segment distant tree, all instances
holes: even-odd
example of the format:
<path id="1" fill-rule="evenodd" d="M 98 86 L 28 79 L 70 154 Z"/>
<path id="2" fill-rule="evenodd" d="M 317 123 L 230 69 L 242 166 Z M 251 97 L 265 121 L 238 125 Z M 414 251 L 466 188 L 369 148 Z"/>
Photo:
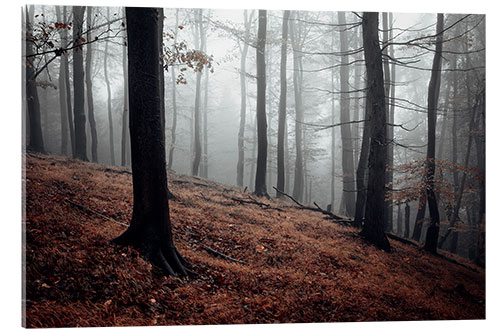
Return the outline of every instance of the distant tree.
<path id="1" fill-rule="evenodd" d="M 285 133 L 286 125 L 286 109 L 287 87 L 287 77 L 286 72 L 288 37 L 288 22 L 290 15 L 290 10 L 285 10 L 283 14 L 282 32 L 281 41 L 280 79 L 280 93 L 279 106 L 278 127 L 277 150 L 277 188 L 278 190 L 275 196 L 280 197 L 282 192 L 285 190 L 285 155 L 284 144 L 286 132 Z"/>
<path id="2" fill-rule="evenodd" d="M 167 183 L 165 141 L 165 134 L 161 125 L 161 117 L 159 77 L 159 62 L 160 48 L 158 34 L 159 10 L 152 8 L 126 8 L 128 43 L 129 96 L 130 116 L 130 134 L 131 142 L 134 201 L 132 220 L 130 226 L 122 235 L 115 239 L 118 244 L 127 245 L 133 245 L 145 257 L 169 275 L 186 275 L 188 271 L 185 266 L 186 262 L 179 253 L 174 245 L 170 219 Z"/>
<path id="3" fill-rule="evenodd" d="M 122 47 L 122 54 L 123 76 L 124 85 L 123 96 L 123 109 L 122 118 L 121 153 L 121 165 L 123 166 L 127 165 L 127 155 L 129 147 L 128 140 L 129 136 L 128 125 L 129 116 L 128 109 L 128 78 L 127 55 L 126 30 L 124 40 Z M 124 24 L 126 24 L 125 11 L 124 9 L 124 14 Z"/>
<path id="4" fill-rule="evenodd" d="M 73 6 L 73 39 L 75 47 L 73 50 L 73 69 L 74 113 L 75 149 L 73 153 L 74 157 L 88 162 L 87 154 L 86 135 L 86 119 L 84 107 L 85 103 L 84 82 L 83 50 L 82 43 L 86 41 L 83 35 L 83 22 L 85 7 L 81 6 Z"/>
<path id="5" fill-rule="evenodd" d="M 29 142 L 27 143 L 27 147 L 32 150 L 39 152 L 44 152 L 44 145 L 40 115 L 40 106 L 37 88 L 35 73 L 34 57 L 29 57 L 34 53 L 32 41 L 29 37 L 32 32 L 32 28 L 34 12 L 34 6 L 32 5 L 26 9 L 25 17 L 26 21 L 26 91 L 29 131 Z"/>
<path id="6" fill-rule="evenodd" d="M 171 103 L 172 109 L 172 119 L 171 134 L 170 147 L 168 155 L 168 169 L 172 169 L 173 165 L 173 159 L 176 141 L 177 121 L 177 92 L 176 88 L 177 84 L 177 79 L 174 66 L 170 69 L 169 69 L 171 73 L 172 87 Z M 178 43 L 177 42 L 177 33 L 179 25 L 179 9 L 176 9 L 176 13 L 175 18 L 176 18 L 174 30 L 174 44 Z"/>
<path id="7" fill-rule="evenodd" d="M 258 37 L 256 49 L 257 75 L 257 123 L 258 141 L 257 164 L 255 182 L 255 194 L 258 196 L 268 196 L 266 185 L 267 148 L 268 144 L 267 139 L 266 102 L 266 78 L 265 55 L 266 34 L 267 16 L 267 10 L 259 10 L 258 27 Z"/>
<path id="8" fill-rule="evenodd" d="M 238 135 L 238 151 L 237 174 L 236 184 L 242 188 L 244 179 L 245 149 L 244 145 L 245 137 L 246 115 L 247 95 L 246 62 L 250 40 L 250 30 L 254 11 L 251 12 L 250 17 L 248 17 L 248 13 L 246 9 L 244 12 L 244 22 L 245 30 L 243 38 L 243 41 L 238 43 L 240 51 L 240 119 Z"/>
<path id="9" fill-rule="evenodd" d="M 61 131 L 61 155 L 67 155 L 68 141 L 69 140 L 68 135 L 69 131 L 68 126 L 68 114 L 68 110 L 67 99 L 67 94 L 69 93 L 66 88 L 66 77 L 68 69 L 67 68 L 67 63 L 66 54 L 61 54 L 60 59 L 58 82 L 59 101 L 60 107 Z M 58 22 L 65 22 L 66 18 L 61 16 L 61 11 L 60 6 L 55 6 L 56 10 L 56 18 Z M 60 29 L 59 33 L 62 40 L 65 33 L 66 33 L 66 29 Z M 66 40 L 64 37 L 63 44 Z"/>
<path id="10" fill-rule="evenodd" d="M 114 140 L 114 131 L 112 111 L 112 99 L 111 86 L 109 78 L 108 68 L 109 48 L 109 40 L 107 39 L 105 43 L 104 58 L 104 65 L 103 63 L 104 71 L 104 77 L 106 86 L 107 96 L 108 125 L 109 135 L 109 147 L 110 161 L 112 165 L 115 165 Z M 108 28 L 108 35 L 111 30 L 109 21 L 110 19 L 110 7 L 107 7 L 107 14 L 106 18 L 108 22 L 107 30 Z"/>
<path id="11" fill-rule="evenodd" d="M 342 147 L 342 152 L 343 194 L 345 201 L 346 214 L 349 216 L 355 216 L 355 194 L 354 171 L 353 148 L 353 143 L 350 120 L 350 110 L 349 87 L 349 64 L 347 29 L 341 29 L 340 34 L 340 49 L 341 53 L 340 84 L 341 97 L 340 102 L 341 133 Z M 340 26 L 345 26 L 346 22 L 345 16 L 345 12 L 338 11 L 338 22 Z"/>
<path id="12" fill-rule="evenodd" d="M 86 74 L 85 79 L 86 83 L 87 103 L 88 114 L 91 133 L 91 156 L 92 162 L 98 163 L 97 148 L 98 142 L 96 124 L 94 114 L 93 91 L 92 79 L 91 75 L 92 71 L 92 44 L 88 44 L 86 47 L 86 63 L 85 70 Z M 93 13 L 93 7 L 88 5 L 87 10 L 87 30 L 86 39 L 91 40 L 92 23 Z"/>
<path id="13" fill-rule="evenodd" d="M 385 101 L 383 69 L 382 68 L 382 55 L 379 43 L 378 30 L 378 13 L 369 12 L 365 12 L 362 19 L 364 56 L 366 65 L 368 94 L 367 99 L 371 106 L 370 129 L 371 135 L 368 168 L 367 201 L 366 199 L 365 218 L 363 228 L 360 234 L 379 248 L 390 251 L 390 245 L 384 231 L 385 225 L 385 168 L 387 160 L 387 131 Z"/>

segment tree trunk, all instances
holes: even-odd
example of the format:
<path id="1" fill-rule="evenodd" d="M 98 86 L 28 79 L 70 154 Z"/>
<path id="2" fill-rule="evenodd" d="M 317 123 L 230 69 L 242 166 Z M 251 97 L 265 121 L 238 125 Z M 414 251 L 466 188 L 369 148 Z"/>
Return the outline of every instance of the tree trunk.
<path id="1" fill-rule="evenodd" d="M 441 68 L 441 60 L 443 33 L 443 14 L 438 14 L 437 21 L 437 29 L 436 50 L 435 50 L 431 76 L 428 93 L 428 134 L 427 157 L 426 188 L 428 199 L 429 210 L 431 218 L 430 224 L 427 230 L 426 239 L 424 248 L 431 253 L 436 253 L 439 234 L 439 226 L 440 220 L 438 207 L 434 189 L 435 159 L 436 133 L 436 114 L 439 97 Z"/>
<path id="2" fill-rule="evenodd" d="M 76 145 L 74 124 L 73 115 L 73 111 L 71 99 L 71 90 L 69 69 L 69 65 L 68 56 L 66 52 L 61 55 L 61 59 L 64 65 L 65 75 L 65 80 L 66 100 L 68 119 L 68 126 L 70 135 L 71 151 L 71 156 L 75 156 L 75 145 Z M 67 44 L 68 38 L 67 29 L 61 29 L 61 39 L 65 45 Z M 63 15 L 64 23 L 69 23 L 67 19 L 66 10 L 66 6 L 63 6 Z"/>
<path id="3" fill-rule="evenodd" d="M 335 180 L 336 176 L 335 163 L 336 154 L 335 153 L 336 146 L 335 133 L 336 129 L 334 125 L 331 129 L 331 181 L 330 188 L 331 196 L 330 198 L 331 210 L 334 211 L 335 203 Z M 331 101 L 331 121 L 333 125 L 335 122 L 335 96 L 336 95 L 332 94 Z M 331 88 L 334 92 L 335 84 L 335 72 L 333 67 L 331 70 Z M 335 45 L 334 34 L 332 33 L 331 35 L 332 53 L 335 52 Z M 332 17 L 332 24 L 334 24 L 334 12 L 331 13 Z"/>
<path id="4" fill-rule="evenodd" d="M 296 116 L 295 117 L 295 140 L 296 154 L 294 178 L 293 197 L 298 201 L 303 201 L 304 185 L 304 174 L 302 142 L 303 141 L 302 137 L 303 133 L 302 129 L 303 117 L 302 86 L 302 74 L 301 70 L 302 66 L 302 61 L 301 44 L 300 39 L 301 35 L 300 30 L 301 26 L 292 20 L 290 23 L 290 27 L 292 40 L 294 69 L 293 74 L 293 80 Z"/>
<path id="5" fill-rule="evenodd" d="M 127 154 L 129 146 L 128 143 L 128 117 L 129 119 L 128 110 L 128 79 L 127 56 L 127 43 L 124 41 L 122 48 L 123 53 L 122 54 L 123 75 L 124 89 L 123 107 L 122 120 L 121 147 L 121 165 L 123 166 L 127 165 Z M 125 16 L 125 12 L 123 16 Z M 125 17 L 124 21 L 126 21 Z"/>
<path id="6" fill-rule="evenodd" d="M 281 198 L 282 194 L 280 192 L 284 192 L 285 186 L 285 157 L 284 144 L 286 132 L 286 109 L 287 87 L 287 77 L 286 72 L 288 37 L 288 22 L 290 15 L 290 10 L 285 10 L 283 14 L 281 45 L 280 77 L 280 95 L 279 106 L 278 127 L 277 150 L 277 189 L 276 196 Z"/>
<path id="7" fill-rule="evenodd" d="M 29 37 L 32 30 L 34 7 L 32 4 L 26 11 L 26 54 L 28 57 L 26 57 L 26 93 L 29 127 L 29 142 L 27 148 L 39 152 L 45 152 L 40 115 L 40 106 L 35 76 L 34 57 L 29 57 L 30 55 L 34 54 L 33 47 Z"/>
<path id="8" fill-rule="evenodd" d="M 168 157 L 168 169 L 172 169 L 173 165 L 173 159 L 176 141 L 177 116 L 176 90 L 177 80 L 174 65 L 170 69 L 171 74 L 172 86 L 172 114 L 173 112 L 172 118 L 171 139 L 169 152 Z M 177 37 L 178 33 L 177 32 L 179 24 L 179 9 L 176 9 L 176 21 L 174 31 L 175 29 L 174 38 L 174 46 L 177 42 Z"/>
<path id="9" fill-rule="evenodd" d="M 258 140 L 257 167 L 255 181 L 255 194 L 258 196 L 268 196 L 266 185 L 267 148 L 267 131 L 266 108 L 266 78 L 265 55 L 266 32 L 267 20 L 267 10 L 259 10 L 258 29 L 258 37 L 256 51 L 257 73 L 257 124 Z"/>
<path id="10" fill-rule="evenodd" d="M 387 168 L 386 177 L 386 185 L 390 188 L 392 188 L 392 182 L 393 174 L 392 170 L 393 166 L 393 146 L 392 142 L 394 134 L 393 133 L 394 127 L 391 125 L 394 124 L 394 115 L 391 116 L 390 96 L 392 84 L 391 83 L 391 75 L 388 55 L 389 47 L 385 47 L 383 52 L 384 86 L 385 93 L 386 111 L 388 122 L 387 128 L 388 140 Z M 393 229 L 393 213 L 392 200 L 387 200 L 385 203 L 387 211 L 386 214 L 386 231 L 391 232 Z M 388 13 L 384 12 L 382 15 L 383 19 L 383 46 L 387 45 L 389 38 L 389 34 Z"/>
<path id="11" fill-rule="evenodd" d="M 74 126 L 75 144 L 74 157 L 88 162 L 86 143 L 86 119 L 84 107 L 85 103 L 84 80 L 83 50 L 82 43 L 83 20 L 85 9 L 85 7 L 79 6 L 73 6 L 73 38 L 75 47 L 73 50 L 73 79 L 74 101 Z"/>
<path id="12" fill-rule="evenodd" d="M 112 102 L 111 90 L 108 72 L 109 42 L 107 39 L 105 43 L 104 60 L 104 75 L 106 87 L 107 95 L 107 105 L 108 117 L 109 139 L 109 145 L 110 161 L 111 165 L 115 165 L 114 146 L 114 135 L 113 124 L 112 109 L 111 100 Z M 107 18 L 109 22 L 110 17 L 109 7 L 107 7 Z M 108 21 L 108 38 L 109 36 L 110 26 Z"/>
<path id="13" fill-rule="evenodd" d="M 396 226 L 397 224 L 396 230 L 396 234 L 398 235 L 402 235 L 403 224 L 401 206 L 402 205 L 398 204 L 397 217 L 397 221 Z"/>
<path id="14" fill-rule="evenodd" d="M 151 8 L 126 8 L 128 40 L 129 98 L 130 110 L 130 133 L 131 141 L 134 202 L 132 220 L 130 226 L 122 235 L 115 239 L 118 244 L 134 246 L 146 258 L 159 267 L 168 275 L 186 275 L 185 261 L 180 255 L 174 245 L 169 212 L 165 148 L 165 138 L 161 123 L 160 91 L 159 82 L 159 65 L 158 10 Z"/>
<path id="15" fill-rule="evenodd" d="M 355 216 L 355 192 L 354 173 L 353 150 L 353 144 L 350 121 L 349 85 L 349 57 L 347 53 L 348 51 L 348 43 L 345 29 L 340 31 L 340 37 L 341 64 L 340 73 L 340 85 L 341 97 L 340 102 L 341 114 L 341 122 L 342 158 L 343 186 L 346 209 L 346 214 L 349 216 Z M 338 22 L 341 26 L 346 24 L 345 13 L 338 11 Z"/>
<path id="16" fill-rule="evenodd" d="M 382 60 L 382 56 L 379 44 L 378 31 L 378 13 L 364 12 L 362 24 L 363 28 L 363 44 L 367 75 L 368 100 L 371 105 L 370 131 L 371 135 L 369 159 L 368 166 L 369 170 L 368 179 L 366 207 L 365 212 L 365 222 L 362 230 L 360 234 L 375 245 L 383 250 L 390 251 L 390 245 L 384 231 L 385 223 L 385 173 L 385 167 L 387 160 L 387 133 L 386 114 Z"/>
<path id="17" fill-rule="evenodd" d="M 196 73 L 196 89 L 195 96 L 194 119 L 194 158 L 192 164 L 192 175 L 198 176 L 201 158 L 201 151 L 200 122 L 200 118 L 201 82 L 202 72 L 198 70 Z M 202 19 L 202 9 L 197 9 L 197 22 L 198 36 L 200 40 L 199 50 L 203 50 L 205 42 L 204 35 L 204 31 Z"/>
<path id="18" fill-rule="evenodd" d="M 368 158 L 370 146 L 370 129 L 371 125 L 370 120 L 372 116 L 370 109 L 372 103 L 368 99 L 368 93 L 366 93 L 365 102 L 365 110 L 363 134 L 360 155 L 356 175 L 356 206 L 354 222 L 357 227 L 361 227 L 363 222 L 366 202 L 367 188 L 366 174 L 368 165 Z"/>
<path id="19" fill-rule="evenodd" d="M 205 75 L 204 93 L 203 124 L 203 138 L 202 167 L 202 171 L 201 176 L 208 179 L 208 90 L 209 76 L 209 72 L 210 71 L 206 70 Z"/>
<path id="20" fill-rule="evenodd" d="M 68 119 L 67 96 L 67 92 L 65 84 L 65 75 L 67 75 L 67 68 L 65 68 L 65 63 L 62 59 L 67 56 L 63 53 L 60 57 L 60 64 L 58 81 L 59 89 L 59 102 L 60 106 L 61 128 L 61 155 L 68 155 Z M 65 22 L 66 18 L 61 17 L 61 13 L 60 6 L 55 6 L 56 10 L 56 17 L 58 22 Z M 61 28 L 59 33 L 61 38 L 62 43 L 64 43 L 62 30 L 67 30 Z"/>
<path id="21" fill-rule="evenodd" d="M 404 238 L 409 238 L 410 232 L 410 206 L 408 202 L 406 203 L 405 204 L 405 208 L 404 227 Z"/>
<path id="22" fill-rule="evenodd" d="M 96 125 L 94 114 L 94 108 L 92 88 L 92 44 L 86 44 L 87 51 L 86 56 L 86 66 L 85 70 L 86 74 L 85 78 L 86 82 L 87 103 L 88 113 L 91 135 L 91 154 L 92 162 L 96 163 L 98 162 L 97 149 L 97 145 L 98 143 Z M 93 10 L 93 6 L 87 6 L 87 35 L 86 37 L 89 42 L 91 39 L 91 34 L 90 32 L 92 28 Z"/>

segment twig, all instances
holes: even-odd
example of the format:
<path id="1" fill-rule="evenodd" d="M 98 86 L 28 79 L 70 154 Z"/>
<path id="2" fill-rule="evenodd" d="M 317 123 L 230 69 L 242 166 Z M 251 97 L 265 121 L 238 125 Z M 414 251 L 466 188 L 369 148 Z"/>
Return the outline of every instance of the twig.
<path id="1" fill-rule="evenodd" d="M 245 262 L 228 256 L 211 248 L 204 244 L 199 242 L 197 242 L 200 246 L 208 252 L 216 256 L 218 256 L 224 259 L 235 262 L 240 264 L 247 265 L 249 264 Z"/>

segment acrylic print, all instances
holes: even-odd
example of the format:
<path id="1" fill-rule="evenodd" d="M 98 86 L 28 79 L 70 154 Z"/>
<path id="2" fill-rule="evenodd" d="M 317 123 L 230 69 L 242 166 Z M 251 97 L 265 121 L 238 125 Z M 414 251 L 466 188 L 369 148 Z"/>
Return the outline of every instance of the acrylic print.
<path id="1" fill-rule="evenodd" d="M 213 324 L 284 323 L 485 319 L 485 16 L 477 14 L 295 11 L 291 10 L 239 10 L 26 5 L 23 9 L 23 152 L 24 190 L 23 325 L 31 328 Z"/>

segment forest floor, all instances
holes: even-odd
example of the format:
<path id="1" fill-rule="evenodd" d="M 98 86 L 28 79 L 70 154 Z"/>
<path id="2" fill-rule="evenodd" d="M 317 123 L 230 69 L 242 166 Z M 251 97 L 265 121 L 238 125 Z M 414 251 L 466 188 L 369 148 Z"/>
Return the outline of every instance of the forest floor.
<path id="1" fill-rule="evenodd" d="M 391 240 L 392 252 L 388 253 L 377 249 L 359 237 L 356 229 L 325 219 L 323 214 L 298 208 L 293 202 L 286 200 L 254 198 L 239 188 L 197 178 L 169 173 L 169 187 L 176 197 L 170 207 L 176 246 L 200 276 L 186 278 L 166 277 L 139 256 L 133 248 L 115 245 L 109 241 L 126 230 L 132 213 L 132 180 L 130 170 L 83 162 L 62 157 L 29 153 L 26 157 L 26 300 L 26 327 L 45 327 L 167 325 L 240 323 L 262 323 L 458 319 L 485 319 L 485 274 L 483 269 L 456 257 L 465 267 L 426 253 L 421 248 Z M 241 262 L 217 256 L 209 248 Z"/>

